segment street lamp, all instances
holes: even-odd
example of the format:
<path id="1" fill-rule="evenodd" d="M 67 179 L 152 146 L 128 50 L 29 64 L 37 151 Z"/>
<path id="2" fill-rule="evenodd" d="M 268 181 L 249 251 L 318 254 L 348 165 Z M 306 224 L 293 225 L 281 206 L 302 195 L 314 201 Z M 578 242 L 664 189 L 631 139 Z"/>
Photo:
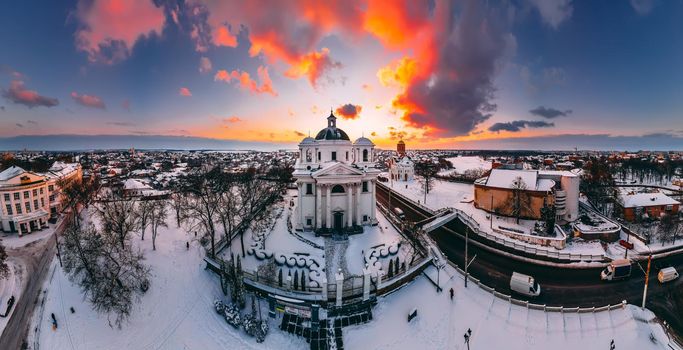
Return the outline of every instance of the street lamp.
<path id="1" fill-rule="evenodd" d="M 470 328 L 469 327 L 467 331 L 464 335 L 465 342 L 467 345 L 467 349 L 469 350 L 470 348 L 469 343 L 472 332 Z"/>

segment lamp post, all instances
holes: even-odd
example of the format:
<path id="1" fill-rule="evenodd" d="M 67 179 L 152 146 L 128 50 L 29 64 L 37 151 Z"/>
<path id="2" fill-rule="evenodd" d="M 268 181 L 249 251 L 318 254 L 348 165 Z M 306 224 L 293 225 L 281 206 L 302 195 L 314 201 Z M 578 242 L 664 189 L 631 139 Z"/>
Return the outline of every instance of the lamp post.
<path id="1" fill-rule="evenodd" d="M 465 266 L 465 286 L 467 289 L 468 275 L 468 249 L 468 241 L 469 241 L 468 237 L 469 227 L 466 225 L 465 224 L 466 232 L 465 258 L 464 262 Z"/>
<path id="2" fill-rule="evenodd" d="M 470 328 L 469 327 L 467 331 L 464 335 L 465 342 L 467 345 L 467 349 L 470 350 L 470 348 L 469 344 L 472 332 Z"/>

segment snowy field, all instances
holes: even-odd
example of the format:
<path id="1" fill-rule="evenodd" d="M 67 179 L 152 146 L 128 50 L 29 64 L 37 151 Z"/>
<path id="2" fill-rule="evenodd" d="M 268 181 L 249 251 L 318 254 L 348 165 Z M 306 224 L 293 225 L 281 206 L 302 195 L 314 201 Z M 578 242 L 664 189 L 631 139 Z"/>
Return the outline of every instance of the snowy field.
<path id="1" fill-rule="evenodd" d="M 472 200 L 474 188 L 472 184 L 451 182 L 435 179 L 433 188 L 426 197 L 426 202 L 424 194 L 423 186 L 416 180 L 406 182 L 400 181 L 389 182 L 388 185 L 394 190 L 419 203 L 424 205 L 433 210 L 437 210 L 446 207 L 455 207 L 462 201 Z"/>
<path id="2" fill-rule="evenodd" d="M 434 286 L 423 276 L 418 277 L 413 283 L 386 297 L 380 299 L 373 312 L 374 320 L 367 324 L 344 329 L 344 343 L 346 349 L 467 349 L 463 335 L 469 329 L 473 330 L 470 341 L 471 349 L 507 349 L 600 350 L 609 349 L 610 340 L 615 339 L 616 349 L 667 349 L 668 338 L 659 325 L 649 321 L 655 316 L 650 312 L 628 304 L 626 308 L 600 313 L 574 313 L 544 312 L 510 304 L 484 291 L 471 282 L 466 290 L 462 276 L 449 266 L 440 272 L 444 292 L 437 293 Z M 407 316 L 413 309 L 417 309 L 418 317 L 407 323 Z M 455 289 L 455 297 L 452 302 L 447 294 L 450 288 Z M 436 271 L 431 266 L 427 272 L 435 279 Z M 656 343 L 650 340 L 651 335 L 656 339 Z"/>
<path id="3" fill-rule="evenodd" d="M 169 214 L 169 229 L 160 228 L 156 251 L 152 251 L 150 234 L 144 242 L 137 237 L 133 238 L 136 245 L 145 252 L 146 262 L 152 269 L 151 288 L 133 308 L 129 321 L 119 329 L 110 326 L 106 315 L 96 313 L 84 299 L 78 287 L 70 283 L 56 261 L 46 283 L 47 295 L 43 311 L 38 307 L 34 316 L 34 327 L 38 328 L 38 333 L 31 332 L 29 343 L 33 349 L 257 349 L 307 348 L 304 339 L 281 332 L 273 320 L 270 325 L 271 330 L 264 343 L 258 344 L 242 330 L 236 330 L 230 326 L 213 310 L 213 300 L 222 296 L 217 278 L 210 272 L 204 269 L 204 249 L 192 239 L 189 251 L 184 247 L 191 237 L 181 228 L 175 228 L 174 218 Z M 55 332 L 51 328 L 50 313 L 54 313 L 60 327 Z M 263 312 L 267 312 L 265 303 L 261 303 Z M 74 307 L 75 313 L 69 311 L 69 307 Z"/>
<path id="4" fill-rule="evenodd" d="M 26 272 L 22 266 L 10 258 L 7 261 L 9 269 L 9 273 L 7 277 L 3 279 L 0 279 L 0 314 L 3 314 L 6 310 L 8 300 L 11 296 L 15 296 L 15 304 L 7 317 L 0 317 L 0 334 L 2 334 L 9 319 L 13 314 L 22 291 L 25 281 L 24 276 Z"/>
<path id="5" fill-rule="evenodd" d="M 439 175 L 447 176 L 453 174 L 461 174 L 468 170 L 480 169 L 489 170 L 492 166 L 492 162 L 477 156 L 461 156 L 457 157 L 447 158 L 445 159 L 453 164 L 453 169 L 449 169 L 444 171 L 439 172 Z"/>

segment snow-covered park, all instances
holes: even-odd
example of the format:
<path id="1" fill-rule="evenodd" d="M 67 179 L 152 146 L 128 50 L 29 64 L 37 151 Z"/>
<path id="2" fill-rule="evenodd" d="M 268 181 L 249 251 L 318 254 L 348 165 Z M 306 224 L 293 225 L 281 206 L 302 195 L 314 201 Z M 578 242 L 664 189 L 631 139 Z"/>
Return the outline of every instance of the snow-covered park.
<path id="1" fill-rule="evenodd" d="M 449 161 L 453 165 L 453 169 L 444 170 L 439 172 L 439 175 L 446 176 L 454 174 L 463 174 L 465 171 L 470 170 L 482 169 L 487 170 L 491 169 L 493 163 L 489 160 L 484 160 L 483 158 L 476 156 L 460 156 L 447 158 L 445 160 Z"/>

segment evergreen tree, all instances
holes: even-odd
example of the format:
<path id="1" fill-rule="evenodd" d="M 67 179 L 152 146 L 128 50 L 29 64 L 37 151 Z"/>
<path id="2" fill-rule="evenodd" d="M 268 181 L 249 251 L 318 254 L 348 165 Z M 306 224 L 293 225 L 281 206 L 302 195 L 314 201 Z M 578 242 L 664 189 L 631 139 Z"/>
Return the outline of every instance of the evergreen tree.
<path id="1" fill-rule="evenodd" d="M 301 283 L 301 290 L 304 291 L 306 290 L 305 276 L 305 272 L 303 271 L 302 270 L 300 285 Z"/>
<path id="2" fill-rule="evenodd" d="M 283 280 L 282 269 L 279 269 L 278 274 L 278 286 L 281 287 L 283 286 Z"/>
<path id="3" fill-rule="evenodd" d="M 394 267 L 393 259 L 390 259 L 388 270 L 388 276 L 389 278 L 393 277 L 394 271 Z"/>
<path id="4" fill-rule="evenodd" d="M 394 274 L 395 276 L 399 275 L 399 260 L 398 255 L 395 260 L 394 267 L 395 269 Z"/>
<path id="5" fill-rule="evenodd" d="M 298 275 L 298 270 L 295 270 L 293 282 L 293 289 L 296 290 L 298 289 L 299 280 Z"/>

